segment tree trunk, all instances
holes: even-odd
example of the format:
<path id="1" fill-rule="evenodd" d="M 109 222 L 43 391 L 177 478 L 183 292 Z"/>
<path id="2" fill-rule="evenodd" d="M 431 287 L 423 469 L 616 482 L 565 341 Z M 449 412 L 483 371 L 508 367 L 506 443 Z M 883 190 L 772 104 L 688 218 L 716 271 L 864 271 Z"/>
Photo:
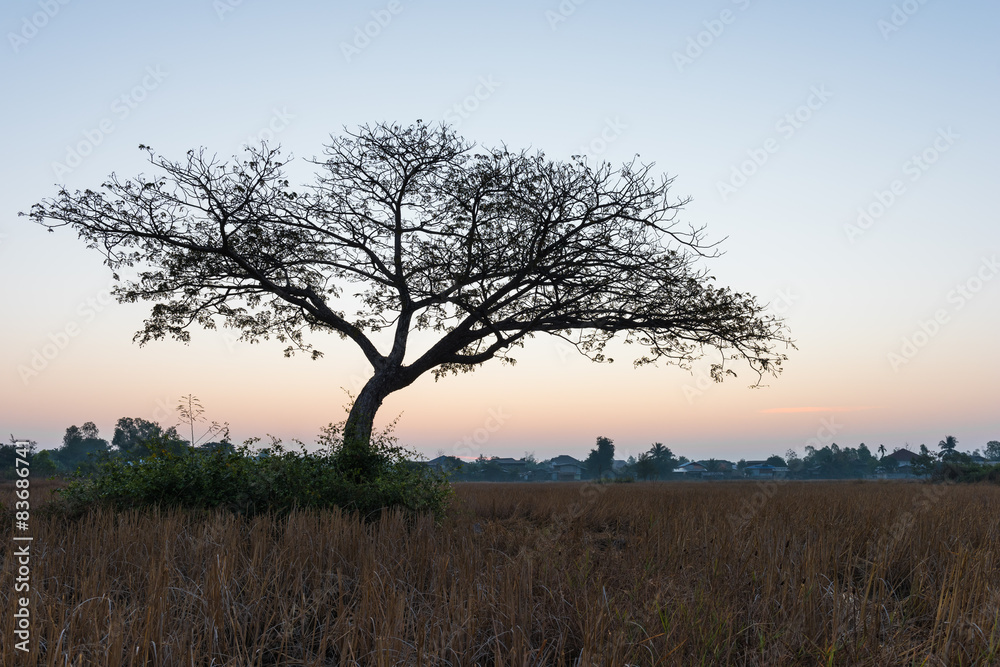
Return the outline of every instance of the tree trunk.
<path id="1" fill-rule="evenodd" d="M 365 385 L 356 399 L 351 409 L 345 426 L 343 448 L 337 460 L 345 473 L 356 482 L 368 481 L 374 478 L 380 470 L 383 460 L 372 447 L 371 442 L 374 418 L 385 397 L 397 389 L 392 374 L 383 372 L 375 374 Z"/>

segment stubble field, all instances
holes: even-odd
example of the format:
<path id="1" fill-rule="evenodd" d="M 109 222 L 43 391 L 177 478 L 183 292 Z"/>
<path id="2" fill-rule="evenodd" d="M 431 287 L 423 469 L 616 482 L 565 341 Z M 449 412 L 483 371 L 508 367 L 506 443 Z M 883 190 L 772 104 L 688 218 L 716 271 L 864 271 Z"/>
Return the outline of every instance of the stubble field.
<path id="1" fill-rule="evenodd" d="M 1000 487 L 885 483 L 733 483 L 537 484 L 458 484 L 451 514 L 441 523 L 388 513 L 369 522 L 336 512 L 244 519 L 220 512 L 98 513 L 74 522 L 33 513 L 31 521 L 31 655 L 15 651 L 15 564 L 12 519 L 2 526 L 0 662 L 5 665 L 716 665 L 988 665 L 1000 661 Z M 35 504 L 50 493 L 52 482 L 33 482 Z M 4 484 L 0 501 L 13 506 L 13 485 Z"/>

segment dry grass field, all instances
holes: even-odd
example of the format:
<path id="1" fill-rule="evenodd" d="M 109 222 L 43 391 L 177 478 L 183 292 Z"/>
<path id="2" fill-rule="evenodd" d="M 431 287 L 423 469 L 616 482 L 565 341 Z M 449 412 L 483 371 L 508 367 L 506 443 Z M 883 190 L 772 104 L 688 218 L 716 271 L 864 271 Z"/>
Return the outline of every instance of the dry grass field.
<path id="1" fill-rule="evenodd" d="M 726 665 L 988 665 L 1000 662 L 1000 487 L 885 483 L 789 483 L 763 486 L 751 483 L 644 483 L 597 486 L 577 483 L 458 485 L 451 515 L 439 525 L 388 513 L 370 523 L 334 512 L 247 520 L 220 513 L 97 514 L 73 523 L 36 514 L 32 518 L 32 655 L 24 656 L 13 649 L 14 565 L 11 521 L 2 526 L 0 662 L 5 665 Z M 48 493 L 43 481 L 32 488 L 36 503 Z M 0 500 L 10 507 L 13 488 L 3 485 Z"/>

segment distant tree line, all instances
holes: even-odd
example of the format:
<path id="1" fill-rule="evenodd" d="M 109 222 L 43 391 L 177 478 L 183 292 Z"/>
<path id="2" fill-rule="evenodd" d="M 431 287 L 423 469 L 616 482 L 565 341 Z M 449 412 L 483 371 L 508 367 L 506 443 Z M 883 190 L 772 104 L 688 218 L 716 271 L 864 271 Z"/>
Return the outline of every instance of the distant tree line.
<path id="1" fill-rule="evenodd" d="M 89 421 L 80 426 L 74 425 L 67 428 L 59 448 L 39 450 L 34 441 L 29 448 L 30 474 L 43 477 L 93 471 L 99 462 L 110 457 L 118 457 L 130 461 L 137 461 L 156 454 L 180 454 L 190 447 L 203 451 L 223 450 L 236 451 L 229 439 L 228 424 L 212 422 L 200 437 L 196 435 L 196 424 L 201 421 L 204 410 L 196 397 L 189 395 L 182 398 L 178 410 L 183 424 L 189 428 L 191 435 L 190 439 L 181 438 L 175 425 L 164 429 L 159 423 L 140 418 L 122 417 L 116 423 L 111 442 L 101 438 L 97 426 Z M 0 445 L 0 477 L 9 478 L 15 476 L 16 454 L 12 438 L 11 444 Z M 210 437 L 216 440 L 206 442 Z"/>
<path id="2" fill-rule="evenodd" d="M 787 469 L 785 476 L 791 479 L 856 479 L 899 472 L 899 462 L 883 444 L 872 450 L 863 442 L 856 447 L 843 447 L 833 443 L 820 448 L 807 446 L 802 457 L 790 449 L 782 456 L 774 454 L 762 462 L 768 466 Z M 614 443 L 610 438 L 600 436 L 584 461 L 581 479 L 588 480 L 608 478 L 646 481 L 679 479 L 677 468 L 690 461 L 684 456 L 675 456 L 669 448 L 658 442 L 637 457 L 631 456 L 615 470 Z M 909 472 L 921 477 L 954 479 L 964 469 L 963 475 L 975 475 L 978 470 L 988 471 L 1000 462 L 1000 441 L 988 441 L 982 455 L 978 449 L 968 454 L 957 450 L 958 440 L 953 436 L 947 436 L 939 444 L 937 453 L 922 445 L 911 462 Z M 455 457 L 447 457 L 443 467 L 453 481 L 519 481 L 550 478 L 544 475 L 547 462 L 539 462 L 529 453 L 516 468 L 505 464 L 503 459 L 481 455 L 473 462 L 467 462 Z M 748 463 L 744 458 L 733 466 L 729 461 L 710 459 L 698 461 L 708 473 L 720 473 L 729 478 L 748 477 Z"/>

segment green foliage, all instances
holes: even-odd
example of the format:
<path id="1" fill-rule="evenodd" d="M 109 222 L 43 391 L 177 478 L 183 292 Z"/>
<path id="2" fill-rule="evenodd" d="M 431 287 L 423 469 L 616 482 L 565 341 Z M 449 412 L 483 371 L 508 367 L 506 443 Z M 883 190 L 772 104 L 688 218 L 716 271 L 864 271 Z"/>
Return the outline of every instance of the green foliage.
<path id="1" fill-rule="evenodd" d="M 656 475 L 661 479 L 668 479 L 676 468 L 687 460 L 674 458 L 672 451 L 661 443 L 657 442 L 652 445 L 648 453 L 656 469 Z"/>
<path id="2" fill-rule="evenodd" d="M 976 483 L 981 482 L 1000 484 L 1000 465 L 982 465 L 966 462 L 945 461 L 936 466 L 932 474 L 932 480 L 942 482 Z"/>
<path id="3" fill-rule="evenodd" d="M 111 444 L 117 452 L 129 458 L 139 458 L 153 453 L 142 449 L 141 444 L 164 434 L 164 430 L 157 422 L 152 422 L 139 418 L 133 418 L 121 417 L 116 424 Z M 175 427 L 170 427 L 166 432 L 173 438 L 179 440 Z"/>
<path id="4" fill-rule="evenodd" d="M 79 469 L 86 471 L 91 471 L 93 457 L 108 452 L 109 445 L 107 441 L 100 438 L 96 425 L 92 422 L 85 422 L 81 428 L 74 425 L 67 428 L 63 440 L 63 445 L 53 453 L 53 457 L 61 469 L 72 471 Z"/>
<path id="5" fill-rule="evenodd" d="M 58 466 L 52 455 L 51 450 L 43 450 L 33 455 L 30 464 L 30 471 L 32 475 L 40 477 L 48 477 L 54 475 L 58 472 Z"/>
<path id="6" fill-rule="evenodd" d="M 996 440 L 987 442 L 985 449 L 985 457 L 994 461 L 1000 461 L 1000 441 L 994 441 Z"/>
<path id="7" fill-rule="evenodd" d="M 586 469 L 591 477 L 600 479 L 605 473 L 610 473 L 614 459 L 614 449 L 613 440 L 603 436 L 599 436 L 596 441 L 596 447 L 590 453 L 584 463 Z"/>
<path id="8" fill-rule="evenodd" d="M 804 469 L 810 476 L 829 479 L 848 478 L 859 478 L 871 472 L 873 468 L 870 452 L 863 444 L 857 448 L 847 447 L 842 448 L 835 443 L 818 449 L 808 444 L 805 448 L 805 455 L 803 459 Z"/>
<path id="9" fill-rule="evenodd" d="M 79 515 L 95 505 L 120 509 L 136 507 L 180 507 L 198 509 L 226 508 L 241 514 L 286 513 L 294 509 L 319 509 L 338 507 L 371 516 L 383 508 L 400 508 L 416 512 L 442 513 L 452 490 L 444 477 L 421 466 L 412 466 L 405 457 L 406 452 L 387 431 L 373 436 L 373 450 L 378 456 L 377 474 L 372 479 L 357 481 L 343 464 L 343 424 L 328 426 L 320 436 L 321 451 L 307 452 L 303 444 L 300 451 L 286 450 L 277 439 L 262 451 L 254 452 L 251 448 L 258 440 L 251 440 L 233 452 L 221 446 L 208 450 L 189 447 L 155 450 L 156 441 L 145 442 L 144 447 L 156 452 L 141 460 L 130 460 L 117 456 L 105 456 L 91 475 L 74 480 L 62 493 L 62 509 L 71 515 Z"/>
<path id="10" fill-rule="evenodd" d="M 0 478 L 13 479 L 17 478 L 16 467 L 16 459 L 18 458 L 17 447 L 13 442 L 9 444 L 0 443 Z"/>
<path id="11" fill-rule="evenodd" d="M 657 463 L 649 452 L 640 455 L 635 463 L 634 470 L 636 476 L 642 480 L 648 480 L 656 477 L 658 472 L 657 467 Z"/>

